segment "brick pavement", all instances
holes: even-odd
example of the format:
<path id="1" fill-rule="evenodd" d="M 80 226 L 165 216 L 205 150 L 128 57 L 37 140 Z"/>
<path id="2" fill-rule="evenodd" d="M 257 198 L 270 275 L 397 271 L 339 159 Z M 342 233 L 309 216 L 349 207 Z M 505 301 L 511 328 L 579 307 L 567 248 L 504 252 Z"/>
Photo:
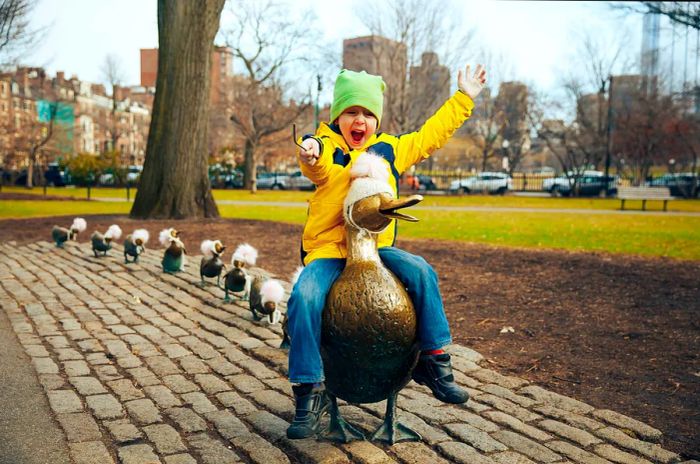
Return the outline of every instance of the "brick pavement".
<path id="1" fill-rule="evenodd" d="M 423 442 L 397 444 L 391 447 L 367 441 L 340 445 L 313 439 L 289 441 L 284 433 L 293 416 L 292 390 L 286 379 L 286 353 L 278 349 L 281 328 L 253 321 L 246 304 L 222 302 L 223 292 L 212 285 L 199 289 L 198 256 L 191 257 L 187 272 L 174 275 L 163 274 L 159 265 L 162 251 L 149 249 L 137 264 L 124 265 L 119 245 L 104 258 L 93 258 L 88 244 L 68 243 L 63 251 L 44 241 L 25 246 L 0 245 L 0 301 L 43 386 L 55 418 L 65 432 L 73 463 L 162 463 L 169 464 L 204 463 L 421 463 L 516 464 L 544 463 L 619 464 L 678 463 L 681 457 L 663 448 L 661 431 L 610 410 L 597 409 L 580 401 L 549 392 L 522 379 L 503 375 L 486 367 L 480 354 L 463 346 L 450 345 L 457 381 L 468 389 L 472 399 L 465 405 L 445 405 L 434 399 L 426 388 L 412 383 L 398 397 L 399 416 L 423 436 Z M 366 432 L 374 431 L 383 417 L 385 403 L 355 406 L 342 403 L 342 414 Z"/>

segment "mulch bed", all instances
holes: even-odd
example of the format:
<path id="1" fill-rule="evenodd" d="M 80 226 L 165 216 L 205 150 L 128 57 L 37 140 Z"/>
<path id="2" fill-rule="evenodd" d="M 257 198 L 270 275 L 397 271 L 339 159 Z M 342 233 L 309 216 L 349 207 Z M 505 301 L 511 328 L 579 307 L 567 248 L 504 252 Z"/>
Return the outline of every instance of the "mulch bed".
<path id="1" fill-rule="evenodd" d="M 661 430 L 665 435 L 664 446 L 689 458 L 700 458 L 700 262 L 692 262 L 605 254 L 507 248 L 432 240 L 400 240 L 397 246 L 425 257 L 439 273 L 445 306 L 455 341 L 478 350 L 499 372 L 524 378 L 553 391 L 579 399 L 599 408 L 610 409 L 633 417 Z M 78 240 L 87 241 L 92 230 L 105 231 L 110 224 L 118 223 L 127 234 L 139 227 L 146 227 L 152 235 L 150 251 L 157 247 L 157 234 L 163 228 L 172 226 L 182 231 L 183 240 L 194 255 L 203 239 L 220 239 L 229 247 L 226 256 L 241 242 L 247 241 L 259 250 L 259 266 L 287 280 L 299 264 L 300 226 L 279 223 L 237 220 L 138 221 L 122 216 L 87 216 L 88 229 Z M 72 216 L 0 221 L 0 242 L 14 241 L 18 244 L 50 239 L 51 225 L 70 226 Z"/>

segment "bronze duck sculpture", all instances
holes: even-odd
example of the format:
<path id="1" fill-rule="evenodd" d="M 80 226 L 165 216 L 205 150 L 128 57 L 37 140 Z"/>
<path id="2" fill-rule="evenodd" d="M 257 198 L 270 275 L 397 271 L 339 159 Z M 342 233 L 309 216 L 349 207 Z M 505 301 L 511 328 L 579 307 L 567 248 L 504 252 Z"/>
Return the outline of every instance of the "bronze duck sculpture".
<path id="1" fill-rule="evenodd" d="M 238 246 L 231 259 L 232 269 L 227 272 L 224 279 L 225 302 L 233 301 L 228 292 L 233 292 L 235 297 L 244 300 L 248 299 L 251 281 L 252 279 L 246 269 L 255 265 L 258 253 L 256 249 L 247 243 Z M 242 295 L 235 295 L 237 293 L 242 293 Z"/>
<path id="2" fill-rule="evenodd" d="M 94 232 L 91 237 L 92 249 L 95 257 L 98 257 L 101 251 L 102 256 L 106 256 L 107 252 L 112 248 L 112 241 L 117 240 L 121 237 L 122 231 L 118 225 L 114 224 L 108 228 L 104 235 L 97 231 Z"/>
<path id="3" fill-rule="evenodd" d="M 54 225 L 52 229 L 52 238 L 56 244 L 57 247 L 62 248 L 65 242 L 71 240 L 77 240 L 78 233 L 83 232 L 88 227 L 85 219 L 77 217 L 79 218 L 75 218 L 70 228 L 68 229 Z"/>
<path id="4" fill-rule="evenodd" d="M 277 280 L 271 279 L 267 279 L 261 276 L 256 276 L 253 280 L 251 286 L 249 300 L 249 307 L 252 313 L 254 320 L 259 321 L 266 315 L 269 324 L 275 324 L 279 322 L 281 318 L 281 313 L 279 310 L 279 304 L 283 299 L 285 292 L 283 287 Z"/>
<path id="5" fill-rule="evenodd" d="M 161 263 L 164 272 L 172 274 L 183 271 L 186 263 L 186 256 L 187 252 L 185 246 L 179 237 L 180 232 L 173 228 L 168 228 L 161 231 L 159 235 L 159 240 L 162 246 L 166 247 Z"/>
<path id="6" fill-rule="evenodd" d="M 396 420 L 396 400 L 398 393 L 410 380 L 419 355 L 417 339 L 417 318 L 413 304 L 403 285 L 394 274 L 383 265 L 377 250 L 377 236 L 396 219 L 416 222 L 416 218 L 398 213 L 397 209 L 409 207 L 423 200 L 419 194 L 396 200 L 392 190 L 381 174 L 378 179 L 351 172 L 354 178 L 344 203 L 344 213 L 348 254 L 345 269 L 330 289 L 322 317 L 321 351 L 326 379 L 325 383 L 331 402 L 330 410 L 331 418 L 325 437 L 335 441 L 345 442 L 365 438 L 361 432 L 343 420 L 339 412 L 336 397 L 351 403 L 372 403 L 388 399 L 384 422 L 371 438 L 390 443 L 420 440 L 419 434 Z M 374 155 L 362 154 L 370 157 L 368 163 L 386 162 Z M 382 167 L 368 172 L 387 173 L 386 168 Z M 363 165 L 357 159 L 355 165 Z"/>
<path id="7" fill-rule="evenodd" d="M 131 256 L 133 263 L 137 263 L 139 257 L 145 250 L 145 246 L 149 239 L 149 232 L 145 229 L 137 229 L 131 234 L 127 236 L 123 244 L 124 250 L 124 256 L 125 264 L 129 263 L 128 257 Z"/>
<path id="8" fill-rule="evenodd" d="M 225 263 L 220 259 L 226 248 L 221 241 L 204 240 L 201 244 L 200 248 L 202 252 L 203 256 L 200 263 L 200 286 L 204 287 L 205 283 L 204 278 L 217 278 L 216 286 L 220 286 L 221 273 L 225 268 Z"/>

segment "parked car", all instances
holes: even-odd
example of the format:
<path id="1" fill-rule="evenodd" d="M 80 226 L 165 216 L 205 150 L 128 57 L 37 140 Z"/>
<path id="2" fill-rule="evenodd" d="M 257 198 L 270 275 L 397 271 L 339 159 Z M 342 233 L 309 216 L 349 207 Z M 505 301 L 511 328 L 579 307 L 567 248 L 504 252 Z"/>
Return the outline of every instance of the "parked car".
<path id="1" fill-rule="evenodd" d="M 606 183 L 604 173 L 600 171 L 587 170 L 582 173 L 578 174 L 570 172 L 568 176 L 564 175 L 543 180 L 542 189 L 548 192 L 553 196 L 571 196 L 574 188 L 578 188 L 578 196 L 599 196 L 604 195 L 607 187 L 610 194 L 615 195 L 617 192 L 617 187 L 619 180 L 619 176 L 608 176 L 608 180 Z"/>
<path id="2" fill-rule="evenodd" d="M 419 184 L 419 190 L 436 190 L 437 188 L 433 178 L 427 175 L 419 174 L 418 173 L 417 177 Z"/>
<path id="3" fill-rule="evenodd" d="M 503 194 L 512 189 L 512 179 L 507 173 L 493 172 L 482 172 L 473 177 L 452 181 L 449 188 L 450 192 L 455 193 L 464 193 L 483 192 L 488 193 Z"/>
<path id="4" fill-rule="evenodd" d="M 399 180 L 399 185 L 400 189 L 405 190 L 419 191 L 436 190 L 437 188 L 433 178 L 427 175 L 421 174 L 416 174 L 404 173 Z"/>
<path id="5" fill-rule="evenodd" d="M 288 188 L 288 182 L 289 176 L 285 174 L 281 173 L 274 172 L 272 173 L 259 173 L 256 180 L 256 185 L 258 189 L 265 189 L 282 190 Z"/>
<path id="6" fill-rule="evenodd" d="M 647 183 L 648 186 L 657 187 L 668 187 L 672 196 L 691 198 L 700 196 L 700 176 L 696 175 L 692 173 L 668 173 L 654 179 Z"/>
<path id="7" fill-rule="evenodd" d="M 112 186 L 116 185 L 116 181 L 117 181 L 116 177 L 113 172 L 104 172 L 99 176 L 98 180 L 98 184 L 102 186 Z"/>
<path id="8" fill-rule="evenodd" d="M 243 173 L 237 170 L 234 170 L 228 173 L 210 173 L 209 176 L 210 184 L 212 188 L 242 188 L 244 184 L 243 181 Z"/>
<path id="9" fill-rule="evenodd" d="M 46 186 L 51 186 L 62 187 L 68 184 L 69 180 L 69 175 L 60 167 L 58 163 L 48 163 L 47 169 L 44 173 L 44 177 L 46 181 Z"/>
<path id="10" fill-rule="evenodd" d="M 301 173 L 301 171 L 296 171 L 288 176 L 286 188 L 296 189 L 303 190 L 312 190 L 316 188 L 312 181 Z"/>
<path id="11" fill-rule="evenodd" d="M 139 181 L 143 168 L 143 166 L 132 165 L 128 167 L 126 177 L 126 182 L 131 185 L 135 184 Z"/>

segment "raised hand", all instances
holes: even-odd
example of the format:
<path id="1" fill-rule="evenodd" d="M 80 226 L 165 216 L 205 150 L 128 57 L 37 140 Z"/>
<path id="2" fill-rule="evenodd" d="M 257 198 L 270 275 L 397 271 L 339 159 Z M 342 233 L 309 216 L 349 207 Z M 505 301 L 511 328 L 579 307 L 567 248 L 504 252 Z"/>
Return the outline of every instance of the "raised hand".
<path id="1" fill-rule="evenodd" d="M 302 142 L 299 146 L 299 157 L 302 162 L 312 167 L 318 160 L 320 151 L 320 147 L 318 141 L 312 138 L 308 138 Z"/>
<path id="2" fill-rule="evenodd" d="M 480 64 L 478 64 L 473 76 L 471 76 L 471 72 L 470 65 L 466 65 L 466 69 L 464 74 L 461 69 L 458 72 L 458 86 L 461 91 L 469 96 L 474 100 L 483 89 L 486 83 L 486 69 Z"/>

